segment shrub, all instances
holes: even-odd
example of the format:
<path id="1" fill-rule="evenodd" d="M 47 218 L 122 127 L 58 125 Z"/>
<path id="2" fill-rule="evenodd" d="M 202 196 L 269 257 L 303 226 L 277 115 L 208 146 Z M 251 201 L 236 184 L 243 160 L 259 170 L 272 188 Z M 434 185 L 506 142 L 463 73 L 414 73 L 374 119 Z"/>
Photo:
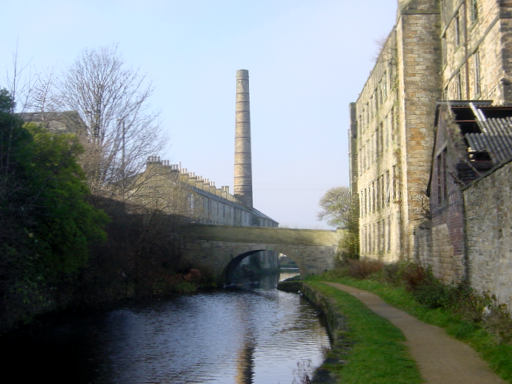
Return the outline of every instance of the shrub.
<path id="1" fill-rule="evenodd" d="M 416 286 L 412 292 L 415 299 L 420 303 L 432 309 L 437 308 L 444 308 L 449 306 L 452 301 L 452 295 L 450 287 L 446 287 L 435 279 L 425 279 L 422 283 Z"/>
<path id="2" fill-rule="evenodd" d="M 335 267 L 335 268 L 326 272 L 325 273 L 325 277 L 330 280 L 344 277 L 349 276 L 347 262 L 343 263 L 339 262 Z"/>
<path id="3" fill-rule="evenodd" d="M 507 343 L 512 342 L 512 318 L 507 310 L 506 306 L 497 302 L 496 297 L 485 294 L 480 294 L 476 292 L 467 284 L 460 284 L 454 291 L 454 296 L 451 305 L 452 309 L 464 319 L 479 324 L 490 333 L 496 336 L 499 341 Z"/>
<path id="4" fill-rule="evenodd" d="M 382 270 L 383 266 L 383 262 L 372 260 L 363 259 L 365 260 L 347 260 L 348 268 L 348 275 L 355 278 L 360 279 L 364 279 Z"/>
<path id="5" fill-rule="evenodd" d="M 344 262 L 350 260 L 355 260 L 359 259 L 359 253 L 358 255 L 359 245 L 359 239 L 357 231 L 356 233 L 357 228 L 350 227 L 345 230 L 343 238 L 338 245 L 338 253 L 337 258 Z"/>
<path id="6" fill-rule="evenodd" d="M 396 263 L 384 266 L 382 275 L 384 280 L 398 286 L 402 281 L 407 290 L 411 292 L 415 300 L 429 308 L 442 308 L 451 311 L 475 326 L 481 326 L 500 340 L 509 344 L 512 340 L 512 318 L 504 305 L 498 304 L 495 297 L 475 292 L 466 281 L 456 286 L 445 285 L 433 276 L 432 272 L 416 264 L 409 263 L 405 264 Z"/>
<path id="7" fill-rule="evenodd" d="M 382 277 L 384 281 L 393 285 L 397 286 L 401 285 L 405 278 L 405 274 L 411 269 L 414 269 L 412 264 L 408 262 L 396 262 L 398 263 L 385 264 L 382 270 Z"/>
<path id="8" fill-rule="evenodd" d="M 512 348 L 512 317 L 505 305 L 498 303 L 496 297 L 480 293 L 471 288 L 468 282 L 463 282 L 457 286 L 444 284 L 439 280 L 435 278 L 431 270 L 409 262 L 402 262 L 384 265 L 380 262 L 367 260 L 349 260 L 332 271 L 328 272 L 325 276 L 334 280 L 348 276 L 359 279 L 363 279 L 368 277 L 398 287 L 403 287 L 412 295 L 416 302 L 429 309 L 438 309 L 442 311 L 434 313 L 451 313 L 453 326 L 452 334 L 459 338 L 465 339 L 472 338 L 484 331 L 489 333 L 500 348 Z M 499 353 L 495 353 L 500 361 Z M 502 362 L 498 362 L 497 365 L 501 366 Z"/>
<path id="9" fill-rule="evenodd" d="M 399 263 L 395 263 L 391 264 L 385 264 L 382 270 L 382 276 L 385 282 L 387 282 L 393 285 L 398 285 L 401 281 L 401 272 Z"/>
<path id="10" fill-rule="evenodd" d="M 420 285 L 425 285 L 427 281 L 433 279 L 432 275 L 426 270 L 420 266 L 416 264 L 411 264 L 406 265 L 401 272 L 401 278 L 404 282 L 407 290 L 412 291 L 416 290 Z"/>
<path id="11" fill-rule="evenodd" d="M 411 292 L 414 298 L 420 303 L 429 308 L 446 308 L 456 301 L 457 291 L 455 288 L 446 286 L 434 277 L 431 271 L 417 264 L 411 263 L 401 265 L 396 265 L 396 275 L 391 277 L 394 281 L 402 281 L 406 289 Z"/>
<path id="12" fill-rule="evenodd" d="M 512 344 L 512 318 L 504 305 L 499 305 L 495 302 L 489 306 L 485 308 L 482 312 L 483 318 L 483 325 L 486 330 L 496 336 L 500 342 Z"/>
<path id="13" fill-rule="evenodd" d="M 474 322 L 478 322 L 482 321 L 482 316 L 486 307 L 491 304 L 490 298 L 483 295 L 476 294 L 474 290 L 466 283 L 463 283 L 453 289 L 453 299 L 451 305 L 453 311 L 460 315 L 465 319 Z"/>

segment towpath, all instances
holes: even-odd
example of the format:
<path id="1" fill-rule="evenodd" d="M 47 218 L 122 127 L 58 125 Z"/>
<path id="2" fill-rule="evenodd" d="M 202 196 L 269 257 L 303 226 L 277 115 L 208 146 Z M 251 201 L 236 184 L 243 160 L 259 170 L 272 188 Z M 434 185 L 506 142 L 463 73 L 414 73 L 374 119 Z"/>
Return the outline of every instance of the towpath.
<path id="1" fill-rule="evenodd" d="M 422 322 L 408 314 L 389 305 L 376 295 L 366 291 L 338 283 L 324 282 L 328 285 L 346 292 L 356 297 L 371 310 L 380 316 L 385 318 L 402 331 L 406 339 L 405 343 L 409 350 L 413 359 L 417 362 L 420 372 L 426 383 L 431 384 L 502 384 L 506 383 L 490 370 L 488 366 L 471 347 L 451 337 L 441 328 Z"/>

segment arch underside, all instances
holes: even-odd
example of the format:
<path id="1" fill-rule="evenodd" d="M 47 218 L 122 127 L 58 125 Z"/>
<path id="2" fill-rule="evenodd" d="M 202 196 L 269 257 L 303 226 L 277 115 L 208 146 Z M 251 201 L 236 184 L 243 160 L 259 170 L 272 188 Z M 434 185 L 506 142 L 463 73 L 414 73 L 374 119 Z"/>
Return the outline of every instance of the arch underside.
<path id="1" fill-rule="evenodd" d="M 227 265 L 224 269 L 223 274 L 222 272 L 223 278 L 223 284 L 227 284 L 231 283 L 230 279 L 233 274 L 235 270 L 240 264 L 243 259 L 252 255 L 265 251 L 265 250 L 261 249 L 263 250 L 254 250 L 243 253 L 233 258 Z"/>

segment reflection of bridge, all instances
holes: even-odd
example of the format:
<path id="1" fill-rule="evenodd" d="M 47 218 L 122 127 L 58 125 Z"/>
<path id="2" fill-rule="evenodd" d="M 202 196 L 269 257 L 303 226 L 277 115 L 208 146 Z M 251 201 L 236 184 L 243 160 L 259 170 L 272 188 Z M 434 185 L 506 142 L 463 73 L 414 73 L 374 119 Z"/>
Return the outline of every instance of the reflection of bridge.
<path id="1" fill-rule="evenodd" d="M 260 251 L 273 251 L 287 255 L 291 259 L 297 264 L 302 275 L 307 275 L 320 273 L 333 268 L 336 253 L 339 241 L 343 235 L 343 231 L 334 231 L 259 227 L 242 227 L 203 225 L 196 224 L 185 227 L 183 232 L 182 253 L 182 262 L 210 273 L 222 284 L 225 279 L 243 258 Z"/>

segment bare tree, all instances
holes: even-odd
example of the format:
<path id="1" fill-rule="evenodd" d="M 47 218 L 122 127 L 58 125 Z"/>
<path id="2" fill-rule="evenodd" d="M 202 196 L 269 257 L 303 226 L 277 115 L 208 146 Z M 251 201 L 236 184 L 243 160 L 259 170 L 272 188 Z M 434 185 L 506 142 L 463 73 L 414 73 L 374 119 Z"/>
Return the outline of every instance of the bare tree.
<path id="1" fill-rule="evenodd" d="M 336 187 L 328 190 L 323 196 L 320 201 L 321 212 L 318 215 L 319 220 L 326 219 L 328 224 L 331 225 L 341 227 L 346 227 L 351 219 L 351 196 L 349 188 L 345 187 Z"/>
<path id="2" fill-rule="evenodd" d="M 145 77 L 135 70 L 127 69 L 117 53 L 117 46 L 85 51 L 67 71 L 59 85 L 58 96 L 61 109 L 70 109 L 78 112 L 87 126 L 85 149 L 82 163 L 92 192 L 99 193 L 112 192 L 112 186 L 116 186 L 116 192 L 124 198 L 127 180 L 142 170 L 148 156 L 159 152 L 163 143 L 157 122 L 157 115 L 149 110 L 148 104 L 152 89 Z"/>
<path id="3" fill-rule="evenodd" d="M 344 260 L 351 258 L 359 258 L 359 207 L 357 195 L 352 195 L 347 187 L 342 186 L 329 189 L 320 200 L 321 211 L 318 215 L 319 219 L 327 219 L 328 224 L 344 229 L 345 233 L 338 246 L 339 257 Z"/>
<path id="4" fill-rule="evenodd" d="M 58 109 L 58 100 L 54 92 L 55 82 L 55 76 L 53 72 L 49 72 L 48 74 L 38 74 L 32 82 L 28 91 L 27 99 L 23 109 L 21 112 L 35 112 L 40 113 L 44 121 L 46 118 L 46 114 L 56 112 Z"/>

